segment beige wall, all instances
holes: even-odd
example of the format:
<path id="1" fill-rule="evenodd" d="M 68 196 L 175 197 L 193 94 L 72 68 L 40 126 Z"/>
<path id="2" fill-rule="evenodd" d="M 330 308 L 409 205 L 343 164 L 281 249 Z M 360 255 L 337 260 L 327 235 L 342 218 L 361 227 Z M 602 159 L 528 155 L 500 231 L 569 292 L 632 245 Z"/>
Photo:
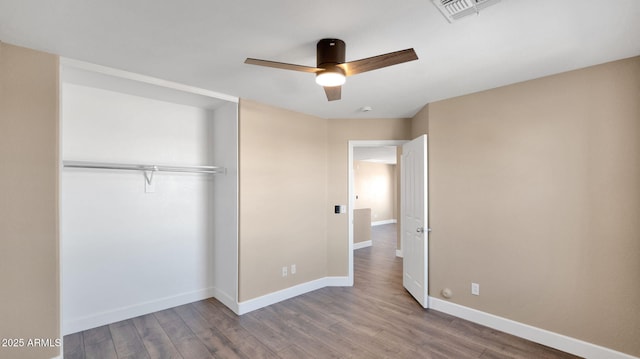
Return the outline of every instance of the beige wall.
<path id="1" fill-rule="evenodd" d="M 429 124 L 429 104 L 426 104 L 411 120 L 411 139 L 414 139 L 424 134 L 428 134 Z"/>
<path id="2" fill-rule="evenodd" d="M 428 108 L 430 220 L 430 295 L 439 297 L 443 288 L 453 289 L 453 302 L 640 357 L 640 195 L 640 58 L 636 57 L 430 104 Z M 470 296 L 470 282 L 480 283 L 480 296 Z"/>
<path id="3" fill-rule="evenodd" d="M 333 205 L 339 204 L 348 205 L 348 140 L 408 140 L 411 133 L 411 119 L 399 118 L 395 119 L 328 119 L 328 178 L 327 229 L 328 233 L 327 244 L 328 276 L 348 276 L 348 214 L 333 214 Z"/>
<path id="4" fill-rule="evenodd" d="M 239 300 L 243 301 L 327 276 L 326 241 L 326 211 L 328 211 L 326 186 L 327 152 L 327 121 L 319 118 L 269 106 L 246 100 L 240 102 L 239 124 L 240 190 Z M 298 273 L 282 278 L 282 267 L 296 264 Z"/>
<path id="5" fill-rule="evenodd" d="M 354 209 L 353 220 L 353 233 L 354 231 L 353 240 L 354 243 L 359 243 L 369 241 L 371 240 L 371 208 L 363 208 L 361 209 Z"/>
<path id="6" fill-rule="evenodd" d="M 52 55 L 0 43 L 0 289 L 0 338 L 42 338 L 59 339 L 59 327 L 58 187 L 58 58 Z M 59 348 L 0 348 L 0 358 L 49 358 L 59 355 Z"/>
<path id="7" fill-rule="evenodd" d="M 240 275 L 239 294 L 240 301 L 245 301 L 302 283 L 328 276 L 348 276 L 348 214 L 334 214 L 334 205 L 348 205 L 348 140 L 406 140 L 410 134 L 411 119 L 367 119 L 327 120 L 242 99 L 239 114 L 240 158 Z M 281 272 L 282 266 L 296 264 L 298 273 L 282 279 Z"/>
<path id="8" fill-rule="evenodd" d="M 401 185 L 401 170 L 402 162 L 401 160 L 403 147 L 401 146 L 397 146 L 396 157 L 395 175 L 396 181 L 396 214 L 397 218 L 396 227 L 396 249 L 401 251 L 402 243 L 402 233 L 401 212 L 402 198 L 401 194 L 402 190 Z"/>
<path id="9" fill-rule="evenodd" d="M 364 208 L 371 208 L 371 222 L 379 221 L 396 220 L 396 165 L 363 161 L 354 161 L 354 190 L 357 197 L 355 200 L 355 209 Z"/>

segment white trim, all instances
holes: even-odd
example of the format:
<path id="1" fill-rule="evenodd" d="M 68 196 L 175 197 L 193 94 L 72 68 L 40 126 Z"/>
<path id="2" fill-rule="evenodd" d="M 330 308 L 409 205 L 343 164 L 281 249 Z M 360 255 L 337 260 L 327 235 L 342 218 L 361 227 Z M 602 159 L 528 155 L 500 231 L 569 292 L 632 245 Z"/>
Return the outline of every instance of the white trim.
<path id="1" fill-rule="evenodd" d="M 213 297 L 216 291 L 213 287 L 204 289 L 180 294 L 137 304 L 103 312 L 79 318 L 66 320 L 63 324 L 63 335 L 74 333 L 135 317 L 201 300 Z"/>
<path id="2" fill-rule="evenodd" d="M 355 195 L 354 184 L 353 161 L 353 155 L 354 147 L 390 146 L 400 146 L 409 141 L 406 140 L 350 140 L 348 143 L 348 209 L 348 251 L 347 255 L 348 259 L 348 286 L 352 286 L 354 282 L 354 261 L 353 254 L 354 248 L 353 223 L 354 219 L 353 214 L 353 208 L 355 208 Z"/>
<path id="3" fill-rule="evenodd" d="M 371 227 L 376 226 L 388 224 L 393 224 L 397 223 L 397 219 L 390 219 L 388 220 L 376 221 L 371 223 Z"/>
<path id="4" fill-rule="evenodd" d="M 103 66 L 68 58 L 60 57 L 60 64 L 63 65 L 79 69 L 131 80 L 181 91 L 196 94 L 227 101 L 238 103 L 240 98 L 228 95 L 217 92 L 195 87 L 174 82 L 152 77 L 126 71 Z"/>
<path id="5" fill-rule="evenodd" d="M 326 287 L 346 287 L 353 286 L 353 282 L 351 284 L 348 277 L 340 276 L 333 276 L 331 277 L 325 277 L 324 280 L 326 283 Z"/>
<path id="6" fill-rule="evenodd" d="M 237 302 L 236 299 L 225 293 L 221 291 L 214 287 L 213 292 L 213 297 L 219 301 L 224 305 L 233 311 L 234 313 L 239 314 L 239 307 Z"/>
<path id="7" fill-rule="evenodd" d="M 433 297 L 429 297 L 429 305 L 430 309 L 442 312 L 467 320 L 529 340 L 538 343 L 585 358 L 596 359 L 639 359 L 633 356 L 567 336 L 542 329 L 508 319 L 440 299 Z"/>
<path id="8" fill-rule="evenodd" d="M 61 344 L 59 348 L 59 356 L 50 359 L 63 359 L 64 348 L 63 331 L 64 326 L 63 311 L 63 265 L 61 253 L 62 243 L 62 230 L 61 226 L 63 214 L 62 208 L 63 196 L 61 195 L 63 183 L 62 175 L 63 163 L 62 165 L 63 141 L 62 129 L 63 119 L 62 111 L 63 81 L 59 78 L 58 85 L 58 145 L 58 152 L 57 189 L 58 205 L 57 209 L 58 217 L 57 222 L 58 226 L 56 235 L 57 235 L 56 251 L 57 263 L 58 289 L 58 335 L 61 340 Z M 59 62 L 58 67 L 58 75 L 60 76 L 62 66 Z"/>
<path id="9" fill-rule="evenodd" d="M 349 141 L 348 144 L 348 209 L 348 252 L 347 256 L 348 260 L 348 277 L 352 286 L 354 282 L 354 258 L 353 254 L 354 248 L 354 218 L 355 198 L 353 160 L 354 141 Z"/>
<path id="10" fill-rule="evenodd" d="M 237 314 L 241 315 L 297 296 L 319 289 L 332 286 L 349 286 L 349 277 L 326 277 L 304 283 L 252 299 L 238 303 L 238 310 Z"/>
<path id="11" fill-rule="evenodd" d="M 372 246 L 372 240 L 368 240 L 366 241 L 358 242 L 353 244 L 353 249 L 355 250 Z"/>
<path id="12" fill-rule="evenodd" d="M 404 258 L 403 257 L 403 253 L 401 249 L 397 250 L 399 249 L 396 249 L 396 257 Z"/>

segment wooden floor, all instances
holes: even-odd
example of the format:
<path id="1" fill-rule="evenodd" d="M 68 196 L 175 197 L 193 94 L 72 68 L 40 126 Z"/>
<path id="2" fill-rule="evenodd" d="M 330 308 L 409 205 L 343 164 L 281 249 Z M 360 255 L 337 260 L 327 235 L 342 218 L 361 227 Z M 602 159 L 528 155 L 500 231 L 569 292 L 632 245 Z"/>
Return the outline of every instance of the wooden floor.
<path id="1" fill-rule="evenodd" d="M 70 335 L 64 337 L 64 358 L 195 358 L 409 358 L 576 358 L 571 355 L 441 313 L 422 309 L 404 290 L 401 283 L 402 260 L 395 257 L 395 224 L 373 227 L 373 246 L 357 250 L 355 254 L 355 286 L 346 288 L 338 287 L 321 289 L 238 317 L 214 298 L 193 303 Z"/>

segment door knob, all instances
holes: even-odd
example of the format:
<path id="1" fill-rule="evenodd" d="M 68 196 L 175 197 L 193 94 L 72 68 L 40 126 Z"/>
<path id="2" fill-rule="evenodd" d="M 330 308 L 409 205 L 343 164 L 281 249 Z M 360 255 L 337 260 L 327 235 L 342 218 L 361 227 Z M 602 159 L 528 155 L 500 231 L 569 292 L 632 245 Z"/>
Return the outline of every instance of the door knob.
<path id="1" fill-rule="evenodd" d="M 424 233 L 424 228 L 422 227 L 418 227 L 416 231 L 418 232 L 416 233 Z"/>

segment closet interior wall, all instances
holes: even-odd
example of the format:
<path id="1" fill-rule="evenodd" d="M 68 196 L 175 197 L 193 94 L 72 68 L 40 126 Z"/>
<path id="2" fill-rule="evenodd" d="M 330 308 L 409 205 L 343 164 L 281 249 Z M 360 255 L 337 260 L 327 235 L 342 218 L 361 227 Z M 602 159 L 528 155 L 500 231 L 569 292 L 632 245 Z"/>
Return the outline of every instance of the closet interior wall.
<path id="1" fill-rule="evenodd" d="M 237 301 L 237 101 L 217 98 L 163 83 L 150 83 L 145 77 L 99 68 L 97 72 L 64 60 L 61 69 L 61 161 L 83 161 L 156 165 L 195 166 L 205 165 L 225 167 L 225 174 L 207 174 L 155 172 L 150 185 L 142 171 L 77 168 L 62 168 L 61 173 L 61 254 L 62 332 L 67 334 L 214 296 L 233 309 Z"/>

